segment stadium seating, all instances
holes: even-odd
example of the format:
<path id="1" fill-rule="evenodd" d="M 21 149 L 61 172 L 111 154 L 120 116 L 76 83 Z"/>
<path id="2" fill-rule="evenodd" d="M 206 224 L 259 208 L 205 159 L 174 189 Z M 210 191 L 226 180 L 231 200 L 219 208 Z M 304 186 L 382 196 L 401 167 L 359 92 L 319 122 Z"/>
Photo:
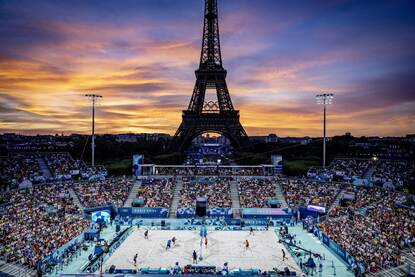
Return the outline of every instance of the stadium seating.
<path id="1" fill-rule="evenodd" d="M 273 184 L 271 180 L 265 179 L 254 179 L 251 178 L 247 179 L 243 179 L 238 181 L 238 190 L 240 197 L 240 202 L 242 207 L 249 208 L 256 208 L 254 207 L 260 208 L 267 207 L 267 203 L 268 199 L 275 197 L 275 184 Z"/>
<path id="2" fill-rule="evenodd" d="M 117 207 L 122 207 L 133 185 L 133 182 L 125 179 L 126 178 L 110 178 L 112 179 L 101 180 L 103 181 L 81 182 L 75 184 L 74 189 L 78 196 L 84 207 L 93 207 L 109 205 L 113 204 Z"/>
<path id="3" fill-rule="evenodd" d="M 320 184 L 315 181 L 311 181 L 307 179 L 290 179 L 282 182 L 282 186 L 287 203 L 292 208 L 301 206 L 314 205 L 322 206 L 327 208 L 331 206 L 337 195 L 340 191 L 341 185 L 337 183 L 330 183 Z"/>
<path id="4" fill-rule="evenodd" d="M 338 207 L 330 212 L 331 217 L 319 225 L 320 229 L 353 256 L 357 259 L 364 262 L 368 271 L 375 272 L 381 269 L 393 267 L 398 265 L 400 260 L 400 250 L 405 247 L 414 246 L 415 242 L 415 212 L 408 209 L 402 209 L 395 206 L 395 201 L 400 197 L 399 193 L 387 191 L 379 188 L 362 188 L 357 189 L 356 200 L 346 207 Z M 358 213 L 361 208 L 364 208 L 364 213 Z"/>
<path id="5" fill-rule="evenodd" d="M 136 196 L 138 198 L 144 199 L 145 207 L 162 207 L 166 208 L 170 207 L 172 200 L 174 187 L 172 179 L 153 179 L 144 181 L 139 190 Z"/>
<path id="6" fill-rule="evenodd" d="M 386 187 L 395 189 L 398 188 L 402 188 L 405 183 L 409 181 L 407 180 L 412 177 L 412 181 L 415 175 L 415 168 L 414 164 L 406 161 L 393 161 L 381 160 L 375 167 L 375 169 L 370 179 L 373 182 L 382 185 Z"/>
<path id="7" fill-rule="evenodd" d="M 71 199 L 66 185 L 44 185 L 25 190 L 15 190 L 10 193 L 10 200 L 11 204 L 4 208 L 0 220 L 1 224 L 0 233 L 0 256 L 3 256 L 9 262 L 18 262 L 24 265 L 34 268 L 39 261 L 56 249 L 68 242 L 73 238 L 79 235 L 83 230 L 89 226 L 89 222 L 79 215 L 80 212 Z"/>
<path id="8" fill-rule="evenodd" d="M 206 196 L 208 199 L 208 207 L 214 207 L 227 208 L 231 207 L 230 187 L 229 182 L 222 179 L 219 179 L 212 183 L 193 183 L 187 182 L 183 184 L 183 188 L 180 192 L 181 198 L 180 197 L 179 207 L 195 207 L 195 202 L 197 197 L 202 196 Z"/>
<path id="9" fill-rule="evenodd" d="M 9 180 L 11 183 L 18 184 L 26 179 L 36 183 L 37 180 L 41 180 L 42 173 L 39 166 L 37 159 L 38 155 L 34 154 L 16 154 L 5 157 L 0 157 L 0 178 L 5 180 Z"/>

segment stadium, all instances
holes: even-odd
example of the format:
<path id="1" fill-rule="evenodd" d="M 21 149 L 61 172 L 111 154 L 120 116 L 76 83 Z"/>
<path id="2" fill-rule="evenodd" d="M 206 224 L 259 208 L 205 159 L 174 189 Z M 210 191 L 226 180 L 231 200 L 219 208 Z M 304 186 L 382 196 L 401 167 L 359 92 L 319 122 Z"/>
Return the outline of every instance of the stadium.
<path id="1" fill-rule="evenodd" d="M 183 110 L 174 133 L 138 133 L 96 132 L 96 128 L 108 128 L 107 117 L 117 120 L 134 109 L 132 97 L 125 106 L 120 99 L 109 111 L 106 102 L 113 85 L 108 84 L 100 91 L 81 95 L 90 102 L 78 113 L 83 115 L 80 121 L 88 127 L 82 134 L 58 135 L 58 125 L 41 117 L 48 113 L 27 104 L 19 106 L 37 122 L 18 122 L 24 127 L 15 132 L 6 116 L 16 99 L 8 95 L 8 104 L 3 106 L 0 90 L 0 126 L 0 270 L 0 276 L 59 276 L 63 277 L 90 276 L 140 276 L 157 277 L 171 275 L 211 276 L 215 275 L 246 276 L 318 276 L 327 277 L 370 276 L 415 277 L 415 135 L 374 136 L 328 135 L 326 121 L 328 110 L 334 100 L 334 93 L 319 93 L 313 96 L 322 112 L 318 111 L 318 136 L 306 136 L 248 135 L 254 128 L 243 120 L 244 110 L 235 109 L 226 82 L 227 72 L 222 63 L 222 53 L 219 35 L 219 8 L 226 1 L 200 0 L 203 5 L 202 44 L 199 63 L 195 73 L 196 79 L 188 107 Z M 134 66 L 134 74 L 117 73 L 112 77 L 126 82 L 119 94 L 129 94 L 132 87 L 151 91 L 163 87 L 164 83 L 153 81 L 132 84 L 131 79 L 153 77 L 145 69 Z M 117 64 L 131 50 L 125 41 L 116 41 L 112 44 L 89 45 L 82 55 L 89 65 L 90 48 L 98 47 L 102 60 L 107 53 L 106 47 L 115 47 Z M 35 79 L 47 79 L 51 84 L 65 78 L 44 76 L 49 69 L 58 74 L 68 74 L 72 69 L 59 70 L 51 65 L 36 68 Z M 169 52 L 168 57 L 185 55 L 177 49 L 177 42 L 164 46 L 162 40 L 154 44 L 145 42 L 146 47 Z M 144 96 L 138 106 L 148 103 L 161 111 L 154 111 L 154 115 L 164 114 L 156 120 L 164 124 L 165 103 Z M 42 30 L 51 31 L 47 23 L 28 30 L 36 36 L 61 42 L 58 35 L 40 36 Z M 109 1 L 102 16 L 121 24 L 117 12 L 118 6 L 112 11 Z M 61 17 L 60 32 L 70 32 L 75 40 L 83 31 L 75 27 L 62 27 L 66 17 Z M 29 135 L 32 125 L 34 133 L 43 124 L 52 128 L 56 133 Z M 28 84 L 36 81 L 21 77 L 18 68 L 13 68 L 9 82 L 19 78 Z M 72 126 L 63 108 L 55 117 L 58 122 Z M 232 40 L 231 30 L 241 28 L 225 21 L 225 38 Z M 66 3 L 44 3 L 41 14 Z M 164 66 L 171 80 L 180 79 L 177 72 Z M 164 0 L 159 2 L 175 16 L 180 7 L 171 8 Z M 0 8 L 18 13 L 19 8 L 0 3 Z M 148 16 L 160 8 L 147 1 Z M 161 31 L 149 23 L 151 36 L 157 37 Z M 70 43 L 63 48 L 69 52 L 78 48 Z M 114 34 L 108 25 L 103 35 Z M 405 126 L 401 118 L 392 125 Z M 142 112 L 143 122 L 152 116 Z M 61 107 L 58 100 L 48 108 Z M 25 24 L 8 18 L 10 24 Z M 243 19 L 253 24 L 247 15 L 243 14 Z M 51 52 L 46 55 L 52 60 L 56 56 Z M 96 32 L 85 32 L 93 39 Z M 23 91 L 29 86 L 15 85 Z M 233 6 L 225 6 L 224 15 Z M 97 19 L 85 13 L 89 21 Z M 103 74 L 101 82 L 111 78 Z M 20 120 L 22 115 L 15 115 L 13 120 Z M 242 64 L 251 58 L 242 57 Z M 134 114 L 129 120 L 138 121 Z M 176 30 L 169 25 L 169 32 Z"/>
<path id="2" fill-rule="evenodd" d="M 23 154 L 2 158 L 2 174 L 20 182 L 17 188 L 2 193 L 2 255 L 5 259 L 1 268 L 2 272 L 15 276 L 35 276 L 39 271 L 46 276 L 89 276 L 103 272 L 104 276 L 138 274 L 173 274 L 178 272 L 207 275 L 211 274 L 293 276 L 311 275 L 330 276 L 352 276 L 366 272 L 366 276 L 384 276 L 375 274 L 387 272 L 388 276 L 402 276 L 414 263 L 412 248 L 415 229 L 412 197 L 399 189 L 414 172 L 414 165 L 404 161 L 349 159 L 334 159 L 323 174 L 315 174 L 316 169 L 310 169 L 309 176 L 291 178 L 281 174 L 281 166 L 209 166 L 198 165 L 158 166 L 137 163 L 135 177 L 109 177 L 103 168 L 95 172 L 81 161 L 73 159 L 69 153 L 51 153 Z M 40 178 L 45 171 L 49 172 L 46 181 Z M 399 166 L 401 174 L 395 174 Z"/>

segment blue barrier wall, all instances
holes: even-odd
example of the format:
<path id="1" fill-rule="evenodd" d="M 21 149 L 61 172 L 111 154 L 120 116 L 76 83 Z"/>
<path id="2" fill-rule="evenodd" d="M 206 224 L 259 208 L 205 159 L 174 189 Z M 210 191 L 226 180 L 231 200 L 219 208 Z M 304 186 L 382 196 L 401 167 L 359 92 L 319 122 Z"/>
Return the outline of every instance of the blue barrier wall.
<path id="1" fill-rule="evenodd" d="M 114 217 L 115 209 L 113 205 L 105 205 L 107 206 L 102 206 L 90 208 L 85 208 L 84 211 L 85 214 L 92 214 L 93 212 L 102 211 L 108 211 L 111 215 L 111 217 Z"/>
<path id="2" fill-rule="evenodd" d="M 314 218 L 318 218 L 316 217 L 321 216 L 321 214 L 315 211 L 313 211 L 307 210 L 307 207 L 302 207 L 304 206 L 300 207 L 299 206 L 300 217 L 301 219 L 308 218 L 306 217 L 310 216 Z"/>
<path id="3" fill-rule="evenodd" d="M 217 217 L 232 218 L 233 216 L 233 212 L 231 208 L 210 208 L 208 209 L 207 210 L 207 216 L 210 217 Z M 177 218 L 194 218 L 196 215 L 195 208 L 181 208 L 177 209 Z"/>
<path id="4" fill-rule="evenodd" d="M 271 218 L 275 219 L 282 218 L 280 219 L 285 218 L 289 219 L 293 216 L 292 212 L 287 209 L 275 208 L 245 208 L 243 209 L 242 210 L 242 217 L 245 218 Z"/>
<path id="5" fill-rule="evenodd" d="M 359 267 L 360 272 L 364 272 L 365 270 L 365 266 L 363 262 L 360 262 L 352 256 L 347 252 L 340 246 L 328 237 L 325 233 L 321 231 L 318 227 L 314 226 L 313 231 L 314 235 L 317 237 L 336 254 L 350 267 L 354 264 Z"/>
<path id="6" fill-rule="evenodd" d="M 118 215 L 121 217 L 130 217 L 149 218 L 167 218 L 169 214 L 169 210 L 166 208 L 157 208 L 137 207 L 129 207 L 125 208 L 118 208 Z"/>

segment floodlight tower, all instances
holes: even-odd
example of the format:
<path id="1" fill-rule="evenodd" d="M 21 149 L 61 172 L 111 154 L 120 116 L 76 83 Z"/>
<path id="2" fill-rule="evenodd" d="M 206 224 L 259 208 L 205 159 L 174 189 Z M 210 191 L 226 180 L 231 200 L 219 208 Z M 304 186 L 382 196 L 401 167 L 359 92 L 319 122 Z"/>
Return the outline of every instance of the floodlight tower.
<path id="1" fill-rule="evenodd" d="M 324 113 L 324 117 L 323 121 L 324 126 L 323 137 L 324 135 L 323 144 L 323 169 L 325 169 L 326 161 L 326 106 L 332 104 L 333 98 L 334 98 L 334 94 L 332 93 L 325 93 L 321 94 L 317 94 L 316 97 L 317 104 L 322 105 L 323 107 Z"/>
<path id="2" fill-rule="evenodd" d="M 85 94 L 85 97 L 89 98 L 92 102 L 92 132 L 91 151 L 91 161 L 92 167 L 94 170 L 95 162 L 95 150 L 94 152 L 95 146 L 95 105 L 98 99 L 102 98 L 102 96 L 101 95 L 93 94 Z"/>

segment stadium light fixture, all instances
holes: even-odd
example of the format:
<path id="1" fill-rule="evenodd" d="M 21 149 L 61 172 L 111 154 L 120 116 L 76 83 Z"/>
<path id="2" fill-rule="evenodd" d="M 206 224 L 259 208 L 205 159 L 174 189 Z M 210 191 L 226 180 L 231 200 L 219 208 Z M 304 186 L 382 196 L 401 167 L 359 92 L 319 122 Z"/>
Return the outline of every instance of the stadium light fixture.
<path id="1" fill-rule="evenodd" d="M 95 125 L 95 105 L 98 99 L 102 98 L 102 96 L 101 95 L 93 94 L 85 94 L 85 97 L 89 98 L 92 102 L 92 133 L 91 138 L 92 136 L 91 147 L 91 161 L 92 169 L 96 168 L 95 167 Z"/>
<path id="2" fill-rule="evenodd" d="M 323 169 L 325 169 L 326 161 L 326 106 L 332 104 L 334 96 L 334 94 L 332 93 L 324 93 L 322 94 L 317 94 L 316 97 L 317 104 L 322 105 L 323 107 L 324 112 L 323 121 L 323 147 Z"/>

